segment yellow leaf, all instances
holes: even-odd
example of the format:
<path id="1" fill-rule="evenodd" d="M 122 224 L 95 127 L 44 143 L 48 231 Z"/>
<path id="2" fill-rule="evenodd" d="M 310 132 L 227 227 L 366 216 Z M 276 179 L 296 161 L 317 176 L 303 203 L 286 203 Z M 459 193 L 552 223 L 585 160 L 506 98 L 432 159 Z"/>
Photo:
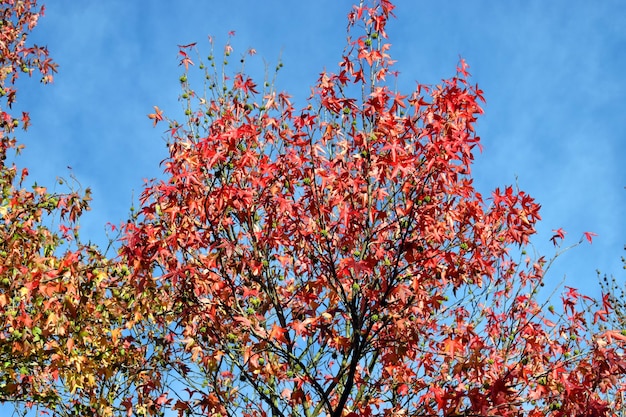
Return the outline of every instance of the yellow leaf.
<path id="1" fill-rule="evenodd" d="M 121 329 L 119 328 L 115 328 L 117 329 L 113 329 L 110 331 L 113 342 L 115 344 L 117 343 L 121 334 Z"/>
<path id="2" fill-rule="evenodd" d="M 91 373 L 89 373 L 86 378 L 87 380 L 88 386 L 91 387 L 95 386 L 95 382 L 96 383 L 94 375 Z"/>
<path id="3" fill-rule="evenodd" d="M 52 310 L 48 316 L 48 318 L 46 321 L 46 327 L 51 327 L 54 325 L 56 325 L 59 320 L 59 319 L 56 314 L 55 315 L 53 311 Z"/>
<path id="4" fill-rule="evenodd" d="M 82 389 L 83 385 L 76 380 L 76 376 L 75 375 L 71 375 L 68 379 L 68 384 L 70 389 L 70 393 L 73 394 L 75 393 L 77 389 Z"/>

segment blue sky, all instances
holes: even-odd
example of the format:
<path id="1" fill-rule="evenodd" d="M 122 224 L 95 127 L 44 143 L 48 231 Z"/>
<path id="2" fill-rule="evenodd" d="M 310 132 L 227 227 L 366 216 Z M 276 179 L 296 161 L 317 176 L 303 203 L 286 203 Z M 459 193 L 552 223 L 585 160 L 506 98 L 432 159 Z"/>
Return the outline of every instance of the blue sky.
<path id="1" fill-rule="evenodd" d="M 494 187 L 516 183 L 542 203 L 542 218 L 535 244 L 539 252 L 550 256 L 554 251 L 549 241 L 552 229 L 565 228 L 568 242 L 576 242 L 585 230 L 599 234 L 592 245 L 582 245 L 562 257 L 548 277 L 557 284 L 565 274 L 567 283 L 597 295 L 596 269 L 625 278 L 620 259 L 626 239 L 626 94 L 626 4 L 622 0 L 586 1 L 579 0 L 473 1 L 398 0 L 395 19 L 387 27 L 401 91 L 410 92 L 417 82 L 432 84 L 453 75 L 460 55 L 470 64 L 474 82 L 478 83 L 486 97 L 485 113 L 477 125 L 485 151 L 477 156 L 474 171 L 477 189 L 487 196 Z M 301 106 L 322 69 L 335 70 L 345 41 L 346 16 L 352 0 L 289 1 L 285 0 L 175 1 L 95 1 L 49 0 L 45 16 L 30 39 L 48 46 L 60 69 L 53 85 L 42 87 L 34 80 L 20 83 L 21 94 L 16 108 L 30 111 L 33 125 L 21 139 L 28 146 L 17 164 L 29 167 L 32 180 L 52 187 L 57 176 L 69 177 L 68 164 L 83 186 L 93 188 L 93 209 L 81 221 L 83 236 L 102 243 L 105 222 L 119 223 L 126 218 L 132 199 L 142 191 L 143 179 L 161 175 L 159 163 L 166 155 L 163 127 L 154 128 L 147 115 L 155 104 L 174 117 L 180 115 L 177 44 L 197 42 L 203 56 L 209 54 L 207 35 L 212 35 L 221 46 L 231 30 L 237 31 L 232 43 L 237 54 L 252 46 L 258 52 L 250 71 L 260 83 L 263 79 L 263 58 L 273 67 L 280 57 L 284 64 L 277 81 L 278 88 L 294 95 L 296 104 Z"/>
<path id="2" fill-rule="evenodd" d="M 569 284 L 596 291 L 595 269 L 623 277 L 620 259 L 626 239 L 626 82 L 622 73 L 626 63 L 626 5 L 621 0 L 597 2 L 575 1 L 449 2 L 397 0 L 396 17 L 388 28 L 401 91 L 410 92 L 417 82 L 432 84 L 452 75 L 460 56 L 469 62 L 474 81 L 484 90 L 487 105 L 477 127 L 485 150 L 476 157 L 475 173 L 477 188 L 486 196 L 494 187 L 517 182 L 542 204 L 542 220 L 535 243 L 539 252 L 550 255 L 553 251 L 548 241 L 552 229 L 565 228 L 569 242 L 577 241 L 585 230 L 599 233 L 593 244 L 580 247 L 561 258 L 552 274 L 558 282 L 565 274 Z M 278 88 L 290 92 L 302 106 L 321 70 L 334 71 L 345 42 L 346 13 L 350 10 L 351 0 L 319 0 L 312 2 L 234 0 L 227 2 L 210 1 L 92 2 L 48 1 L 46 13 L 31 39 L 47 46 L 60 68 L 53 85 L 42 87 L 35 82 L 23 83 L 18 106 L 30 111 L 34 126 L 22 138 L 27 147 L 21 162 L 30 168 L 33 180 L 53 186 L 56 176 L 69 177 L 68 164 L 83 186 L 93 188 L 93 210 L 81 221 L 84 237 L 102 242 L 105 222 L 119 223 L 126 218 L 133 197 L 140 194 L 144 179 L 161 175 L 160 161 L 166 156 L 163 127 L 154 128 L 146 116 L 156 104 L 172 116 L 180 115 L 177 44 L 197 42 L 203 56 L 210 53 L 206 35 L 212 35 L 220 48 L 231 30 L 237 31 L 233 41 L 236 55 L 253 46 L 258 52 L 249 69 L 260 82 L 264 79 L 263 59 L 273 68 L 279 58 L 285 63 L 277 80 Z"/>

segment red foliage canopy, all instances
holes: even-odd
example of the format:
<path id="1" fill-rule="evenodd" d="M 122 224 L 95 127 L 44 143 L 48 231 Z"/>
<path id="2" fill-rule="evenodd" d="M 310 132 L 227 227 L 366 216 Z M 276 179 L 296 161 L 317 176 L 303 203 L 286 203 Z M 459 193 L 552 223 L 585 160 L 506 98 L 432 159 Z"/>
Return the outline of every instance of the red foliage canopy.
<path id="1" fill-rule="evenodd" d="M 527 245 L 539 218 L 539 206 L 528 194 L 510 187 L 495 190 L 487 202 L 473 187 L 470 168 L 479 140 L 473 125 L 481 112 L 482 91 L 468 82 L 468 65 L 461 60 L 456 75 L 434 87 L 420 85 L 408 95 L 395 91 L 387 79 L 395 77 L 385 28 L 394 6 L 387 0 L 358 4 L 349 15 L 350 40 L 337 73 L 321 73 L 307 107 L 297 112 L 286 93 L 277 93 L 268 82 L 259 95 L 257 85 L 242 72 L 229 79 L 216 71 L 206 71 L 207 89 L 200 94 L 191 88 L 187 72 L 181 78 L 188 119 L 184 126 L 170 120 L 170 156 L 164 162 L 166 179 L 152 183 L 143 192 L 139 217 L 127 226 L 123 254 L 132 270 L 131 277 L 143 310 L 176 312 L 158 321 L 169 332 L 168 363 L 182 364 L 175 371 L 185 380 L 202 379 L 206 388 L 189 388 L 190 401 L 177 400 L 175 409 L 226 415 L 333 415 L 545 416 L 604 415 L 620 405 L 624 371 L 623 337 L 590 334 L 578 293 L 565 293 L 563 315 L 545 314 L 536 294 L 543 281 L 543 259 L 514 261 L 510 250 Z M 184 70 L 192 66 L 188 45 L 180 48 Z M 149 117 L 158 122 L 164 116 L 158 111 Z M 225 60 L 233 49 L 226 45 Z"/>

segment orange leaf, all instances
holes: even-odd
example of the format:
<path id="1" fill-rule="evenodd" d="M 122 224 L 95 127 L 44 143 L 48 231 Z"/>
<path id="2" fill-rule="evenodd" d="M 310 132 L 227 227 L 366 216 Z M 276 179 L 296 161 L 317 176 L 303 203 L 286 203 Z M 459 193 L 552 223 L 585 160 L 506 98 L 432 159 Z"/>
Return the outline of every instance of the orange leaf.
<path id="1" fill-rule="evenodd" d="M 72 348 L 73 348 L 75 343 L 73 338 L 69 338 L 66 343 L 66 348 L 68 352 L 71 352 Z"/>
<path id="2" fill-rule="evenodd" d="M 269 334 L 269 339 L 274 340 L 276 340 L 282 343 L 286 343 L 286 340 L 284 336 L 284 333 L 286 333 L 286 330 L 275 324 L 273 324 L 272 328 Z"/>
<path id="3" fill-rule="evenodd" d="M 162 111 L 156 106 L 154 106 L 155 112 L 148 115 L 149 119 L 155 120 L 154 121 L 153 126 L 156 126 L 157 123 L 163 120 Z"/>

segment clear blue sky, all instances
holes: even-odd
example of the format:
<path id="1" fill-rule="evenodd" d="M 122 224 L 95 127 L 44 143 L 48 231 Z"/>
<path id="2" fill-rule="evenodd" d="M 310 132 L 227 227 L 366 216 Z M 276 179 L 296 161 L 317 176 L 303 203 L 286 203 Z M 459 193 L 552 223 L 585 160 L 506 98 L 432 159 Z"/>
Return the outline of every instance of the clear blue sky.
<path id="1" fill-rule="evenodd" d="M 473 79 L 483 89 L 487 103 L 477 128 L 484 147 L 474 166 L 477 189 L 487 196 L 494 187 L 516 182 L 542 204 L 542 220 L 535 243 L 541 253 L 552 255 L 551 229 L 565 228 L 568 242 L 577 241 L 585 230 L 598 233 L 592 246 L 582 245 L 560 259 L 549 278 L 556 283 L 567 274 L 567 283 L 597 295 L 596 268 L 625 279 L 620 260 L 626 240 L 626 26 L 626 3 L 621 0 L 587 1 L 579 0 L 475 1 L 398 0 L 395 19 L 388 25 L 392 57 L 398 61 L 400 91 L 410 92 L 417 82 L 433 84 L 453 74 L 460 55 L 468 61 Z M 52 186 L 57 176 L 68 176 L 68 164 L 83 186 L 93 188 L 93 209 L 81 222 L 84 237 L 101 242 L 105 222 L 119 223 L 126 218 L 132 197 L 141 193 L 144 178 L 160 176 L 159 162 L 166 156 L 163 127 L 154 128 L 146 116 L 156 104 L 171 116 L 180 115 L 177 44 L 197 42 L 203 55 L 209 54 L 207 35 L 213 35 L 220 46 L 231 30 L 237 31 L 233 43 L 236 55 L 253 46 L 257 51 L 255 78 L 263 81 L 262 59 L 274 66 L 281 55 L 284 66 L 277 80 L 278 88 L 290 92 L 301 106 L 322 69 L 335 70 L 345 42 L 346 15 L 352 0 L 293 1 L 289 0 L 169 1 L 94 1 L 48 0 L 46 14 L 31 39 L 48 46 L 60 69 L 53 85 L 42 87 L 35 81 L 22 84 L 17 108 L 31 112 L 32 128 L 21 139 L 28 146 L 18 164 L 30 167 L 31 179 Z"/>

